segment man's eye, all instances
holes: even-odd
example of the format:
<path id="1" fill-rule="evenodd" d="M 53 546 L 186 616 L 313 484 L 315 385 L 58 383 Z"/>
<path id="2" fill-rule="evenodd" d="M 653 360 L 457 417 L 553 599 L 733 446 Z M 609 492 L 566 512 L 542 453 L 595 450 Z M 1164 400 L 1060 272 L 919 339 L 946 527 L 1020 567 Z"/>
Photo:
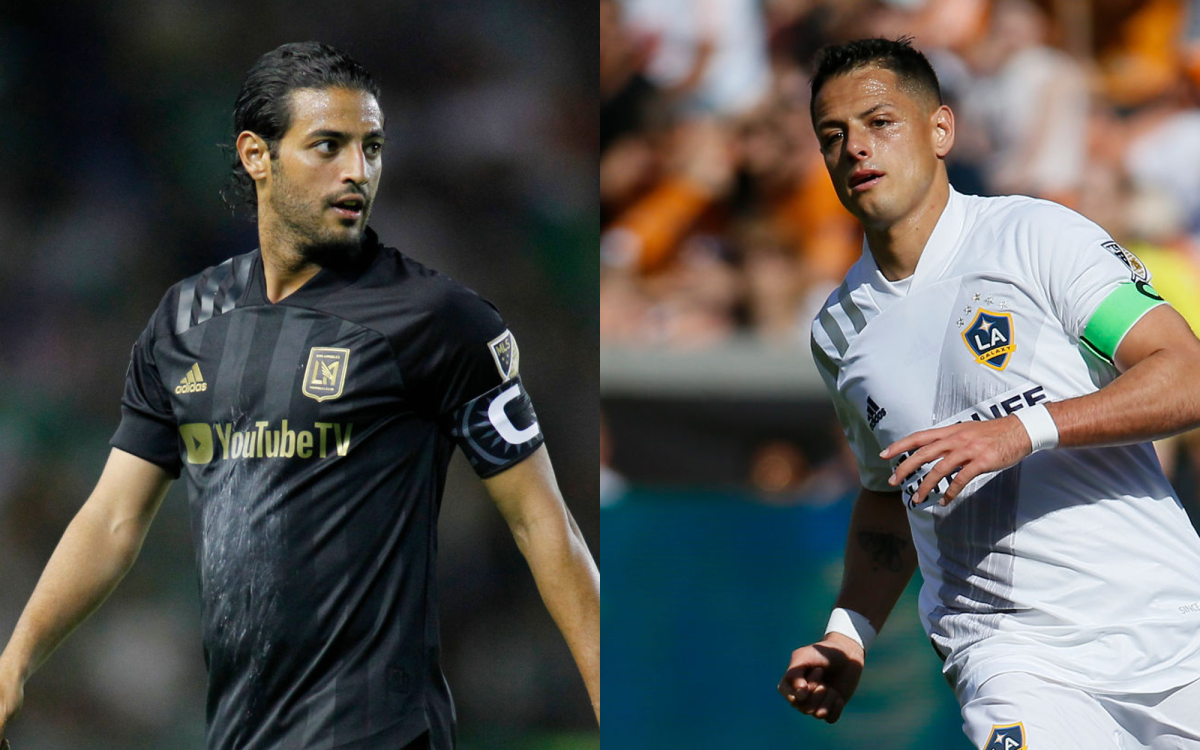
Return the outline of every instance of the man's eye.
<path id="1" fill-rule="evenodd" d="M 331 140 L 323 140 L 315 143 L 315 148 L 320 152 L 328 154 L 336 151 L 336 143 Z"/>
<path id="2" fill-rule="evenodd" d="M 380 154 L 383 148 L 383 144 L 379 142 L 375 142 L 367 144 L 365 148 L 367 152 L 372 155 L 376 155 Z"/>
<path id="3" fill-rule="evenodd" d="M 827 148 L 832 147 L 840 139 L 842 134 L 840 132 L 826 135 L 823 140 L 823 145 Z"/>
<path id="4" fill-rule="evenodd" d="M 883 118 L 877 118 L 871 122 L 877 127 L 881 127 L 886 125 L 890 123 L 890 120 Z"/>

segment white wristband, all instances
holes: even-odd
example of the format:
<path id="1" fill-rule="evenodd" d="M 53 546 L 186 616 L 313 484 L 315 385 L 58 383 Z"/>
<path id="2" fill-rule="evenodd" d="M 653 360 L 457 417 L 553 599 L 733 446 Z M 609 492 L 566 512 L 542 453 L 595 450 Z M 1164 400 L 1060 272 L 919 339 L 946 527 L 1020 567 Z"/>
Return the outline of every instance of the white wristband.
<path id="1" fill-rule="evenodd" d="M 1021 421 L 1027 432 L 1031 441 L 1033 453 L 1058 447 L 1059 439 L 1059 434 L 1055 423 L 1047 408 L 1043 403 L 1035 406 L 1014 411 L 1014 415 Z"/>
<path id="2" fill-rule="evenodd" d="M 839 633 L 857 642 L 866 652 L 876 637 L 877 633 L 866 617 L 857 612 L 842 608 L 835 608 L 832 612 L 825 631 L 826 636 L 832 632 Z"/>

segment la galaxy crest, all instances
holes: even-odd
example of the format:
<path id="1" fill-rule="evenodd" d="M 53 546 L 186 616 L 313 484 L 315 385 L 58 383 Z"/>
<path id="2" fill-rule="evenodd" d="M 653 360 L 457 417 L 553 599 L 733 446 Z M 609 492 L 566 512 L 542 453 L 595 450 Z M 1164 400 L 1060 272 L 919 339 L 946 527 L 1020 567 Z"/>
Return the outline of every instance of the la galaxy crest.
<path id="1" fill-rule="evenodd" d="M 312 347 L 305 370 L 302 391 L 304 395 L 319 402 L 335 399 L 342 395 L 346 378 L 350 352 L 348 348 L 322 347 Z"/>
<path id="2" fill-rule="evenodd" d="M 1004 725 L 994 725 L 984 750 L 1026 750 L 1023 724 L 1019 722 L 1014 724 Z"/>
<path id="3" fill-rule="evenodd" d="M 980 308 L 971 323 L 962 333 L 963 340 L 975 356 L 975 361 L 998 371 L 1004 370 L 1016 348 L 1014 328 L 1012 314 L 1007 312 L 1001 313 L 993 312 Z"/>

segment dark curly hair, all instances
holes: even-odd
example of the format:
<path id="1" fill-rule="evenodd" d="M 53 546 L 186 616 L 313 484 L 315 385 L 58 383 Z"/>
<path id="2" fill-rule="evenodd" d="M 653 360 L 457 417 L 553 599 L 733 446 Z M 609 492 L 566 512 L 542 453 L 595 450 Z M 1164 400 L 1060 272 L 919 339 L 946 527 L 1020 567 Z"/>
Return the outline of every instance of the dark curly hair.
<path id="1" fill-rule="evenodd" d="M 236 100 L 233 115 L 233 139 L 244 131 L 251 131 L 266 140 L 272 159 L 277 158 L 277 146 L 291 124 L 289 94 L 296 89 L 348 88 L 367 92 L 380 100 L 380 89 L 369 72 L 349 55 L 329 45 L 316 42 L 301 42 L 285 44 L 261 56 L 251 68 Z M 220 194 L 231 211 L 246 205 L 253 211 L 258 207 L 255 184 L 243 167 L 235 146 L 225 146 L 231 153 L 229 184 Z"/>
<path id="2" fill-rule="evenodd" d="M 880 38 L 859 39 L 842 45 L 828 45 L 818 51 L 816 59 L 816 71 L 811 82 L 810 116 L 814 113 L 813 108 L 819 91 L 830 78 L 849 73 L 864 67 L 873 66 L 892 71 L 897 76 L 900 86 L 913 95 L 929 97 L 939 105 L 943 103 L 940 87 L 936 74 L 926 57 L 912 46 L 913 37 L 902 37 L 895 40 Z"/>

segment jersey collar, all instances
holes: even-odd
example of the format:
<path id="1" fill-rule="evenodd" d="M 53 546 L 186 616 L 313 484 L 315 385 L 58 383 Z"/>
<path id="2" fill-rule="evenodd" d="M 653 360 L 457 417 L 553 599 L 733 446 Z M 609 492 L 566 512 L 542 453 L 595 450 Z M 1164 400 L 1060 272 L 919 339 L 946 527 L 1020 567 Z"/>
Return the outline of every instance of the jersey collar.
<path id="1" fill-rule="evenodd" d="M 871 286 L 881 293 L 902 297 L 921 287 L 938 279 L 957 250 L 966 215 L 965 199 L 951 185 L 947 203 L 922 251 L 913 275 L 897 282 L 887 280 L 877 266 L 866 239 L 863 240 L 863 262 Z"/>
<path id="2" fill-rule="evenodd" d="M 323 266 L 320 271 L 298 289 L 277 303 L 271 303 L 266 296 L 261 251 L 257 251 L 245 300 L 251 305 L 267 305 L 276 304 L 296 306 L 307 306 L 328 295 L 353 283 L 370 264 L 376 255 L 381 244 L 374 230 L 369 227 L 365 230 L 359 251 L 337 263 Z"/>

